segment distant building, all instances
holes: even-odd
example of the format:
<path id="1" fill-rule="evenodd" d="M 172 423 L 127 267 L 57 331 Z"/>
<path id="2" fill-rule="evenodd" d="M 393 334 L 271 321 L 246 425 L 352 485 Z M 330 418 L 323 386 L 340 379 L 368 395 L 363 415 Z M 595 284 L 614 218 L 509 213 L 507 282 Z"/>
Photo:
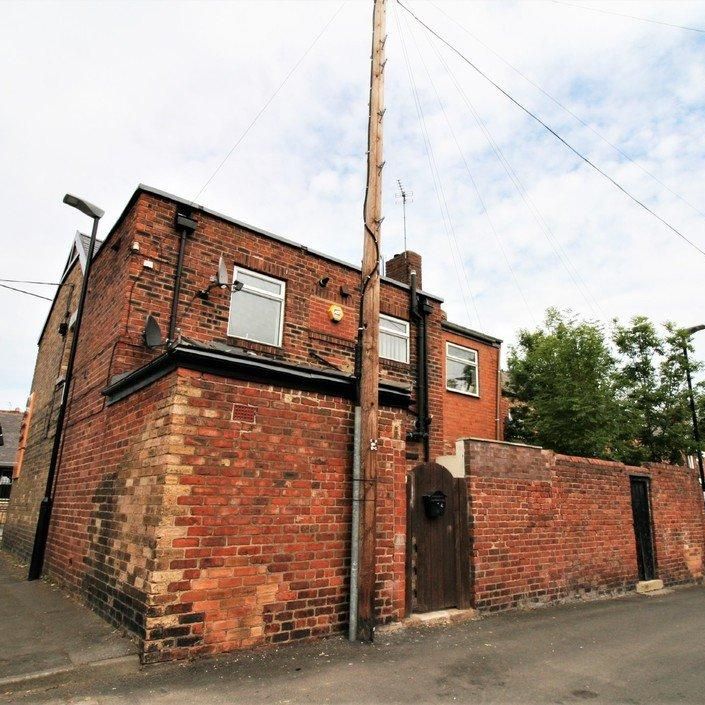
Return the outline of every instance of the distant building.
<path id="1" fill-rule="evenodd" d="M 3 441 L 0 445 L 0 535 L 5 522 L 8 503 L 11 494 L 13 478 L 15 471 L 23 413 L 18 409 L 13 410 L 0 410 L 0 437 Z"/>

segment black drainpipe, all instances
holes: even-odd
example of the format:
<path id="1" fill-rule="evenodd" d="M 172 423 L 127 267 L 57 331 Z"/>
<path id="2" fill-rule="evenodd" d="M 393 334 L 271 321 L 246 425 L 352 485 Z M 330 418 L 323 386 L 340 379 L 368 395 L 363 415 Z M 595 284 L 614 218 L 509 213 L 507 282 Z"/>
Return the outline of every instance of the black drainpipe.
<path id="1" fill-rule="evenodd" d="M 177 313 L 180 294 L 182 271 L 187 237 L 195 231 L 196 223 L 191 216 L 191 209 L 187 206 L 179 205 L 177 209 L 175 223 L 177 230 L 180 230 L 180 244 L 177 264 L 174 277 L 174 285 L 171 308 L 170 320 L 168 336 L 168 344 L 172 346 L 175 340 L 177 324 Z"/>
<path id="2" fill-rule="evenodd" d="M 417 274 L 412 270 L 410 278 L 410 311 L 412 319 L 416 321 L 417 327 L 416 346 L 417 376 L 416 403 L 417 411 L 416 430 L 408 435 L 408 440 L 422 441 L 424 462 L 428 462 L 430 458 L 429 437 L 430 418 L 428 412 L 428 374 L 427 351 L 427 334 L 426 317 L 432 310 L 425 297 L 419 294 L 417 288 Z"/>

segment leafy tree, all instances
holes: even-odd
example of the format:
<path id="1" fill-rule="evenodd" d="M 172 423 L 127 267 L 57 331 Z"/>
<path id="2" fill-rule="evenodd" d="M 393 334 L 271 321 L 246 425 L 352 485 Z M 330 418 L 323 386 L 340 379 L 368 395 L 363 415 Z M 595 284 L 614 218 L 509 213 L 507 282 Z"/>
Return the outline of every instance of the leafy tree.
<path id="1" fill-rule="evenodd" d="M 508 363 L 511 387 L 519 403 L 512 411 L 512 420 L 507 429 L 509 439 L 539 444 L 559 452 L 587 456 L 613 456 L 618 432 L 620 412 L 614 389 L 615 361 L 608 347 L 602 328 L 597 323 L 579 321 L 570 314 L 548 309 L 543 329 L 520 331 L 518 344 L 510 350 Z"/>
<path id="2" fill-rule="evenodd" d="M 693 449 L 692 429 L 688 404 L 685 361 L 683 345 L 691 346 L 686 337 L 672 324 L 666 324 L 666 334 L 659 334 L 654 325 L 644 316 L 636 316 L 627 327 L 615 323 L 613 339 L 621 360 L 616 377 L 617 396 L 621 407 L 621 431 L 617 455 L 626 462 L 637 464 L 647 461 L 681 462 L 685 453 Z M 691 369 L 694 373 L 700 367 L 691 360 Z"/>

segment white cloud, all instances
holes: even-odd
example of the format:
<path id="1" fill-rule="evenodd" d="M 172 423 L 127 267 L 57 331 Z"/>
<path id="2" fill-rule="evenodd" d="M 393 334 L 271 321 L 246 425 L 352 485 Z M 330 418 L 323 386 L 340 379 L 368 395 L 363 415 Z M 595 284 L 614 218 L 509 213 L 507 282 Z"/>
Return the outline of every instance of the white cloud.
<path id="1" fill-rule="evenodd" d="M 4 3 L 0 28 L 0 203 L 3 219 L 0 277 L 56 280 L 77 227 L 88 227 L 80 215 L 60 204 L 64 191 L 74 191 L 105 207 L 107 230 L 140 180 L 189 198 L 194 196 L 280 81 L 339 6 L 339 2 L 137 3 L 21 3 Z M 412 31 L 532 313 L 526 309 L 475 194 L 410 35 L 408 48 L 465 271 L 458 278 L 430 176 L 400 45 L 394 3 L 390 2 L 386 105 L 384 254 L 402 249 L 401 212 L 393 197 L 398 177 L 415 196 L 409 208 L 409 245 L 424 254 L 424 287 L 445 296 L 451 319 L 478 327 L 466 285 L 472 289 L 483 329 L 511 341 L 517 327 L 530 325 L 549 304 L 610 318 L 641 313 L 690 325 L 704 320 L 700 282 L 705 260 L 583 164 L 447 51 L 441 52 L 551 230 L 548 238 L 526 207 L 419 29 Z M 439 2 L 440 7 L 690 202 L 705 211 L 705 68 L 705 38 L 698 34 L 545 2 L 471 3 Z M 210 207 L 352 261 L 360 259 L 371 3 L 349 2 L 199 201 Z M 703 247 L 703 218 L 565 113 L 429 3 L 409 3 L 521 101 Z M 0 289 L 3 344 L 0 349 L 0 406 L 22 404 L 30 386 L 36 340 L 49 304 Z M 629 14 L 705 27 L 705 7 L 701 3 L 600 3 Z"/>

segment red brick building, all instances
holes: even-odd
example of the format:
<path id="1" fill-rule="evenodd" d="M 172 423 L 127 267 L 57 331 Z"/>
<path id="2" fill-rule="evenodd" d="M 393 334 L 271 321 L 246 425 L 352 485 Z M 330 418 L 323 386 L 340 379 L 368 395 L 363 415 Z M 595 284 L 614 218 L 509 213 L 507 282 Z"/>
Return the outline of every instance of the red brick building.
<path id="1" fill-rule="evenodd" d="M 107 619 L 139 637 L 145 662 L 184 657 L 331 634 L 344 628 L 348 620 L 355 349 L 359 303 L 359 268 L 157 190 L 140 185 L 95 256 L 77 354 L 44 570 Z M 508 549 L 474 544 L 475 514 L 491 504 L 500 514 L 526 510 L 526 499 L 515 505 L 510 494 L 494 505 L 504 482 L 472 483 L 472 448 L 465 436 L 500 439 L 498 371 L 500 340 L 447 322 L 438 297 L 423 291 L 420 257 L 409 251 L 390 260 L 381 289 L 380 445 L 378 450 L 376 604 L 379 623 L 400 619 L 411 611 L 449 606 L 489 605 L 523 567 L 512 559 L 490 583 L 481 580 Z M 65 346 L 78 266 L 70 264 L 44 330 L 33 386 L 33 410 L 23 464 L 13 492 L 3 546 L 25 560 L 31 551 L 32 531 L 47 472 L 46 451 Z M 686 499 L 690 568 L 674 560 L 661 571 L 666 579 L 679 583 L 702 574 L 702 507 L 692 500 L 691 472 L 680 497 Z M 553 487 L 542 475 L 531 495 L 531 507 L 542 513 L 567 510 L 552 497 Z M 522 476 L 525 457 L 513 446 L 501 444 L 498 457 Z M 652 495 L 664 500 L 658 510 L 680 531 L 673 493 Z M 623 492 L 629 492 L 629 469 L 621 470 L 620 524 L 625 529 Z M 532 566 L 544 560 L 542 546 L 531 544 L 525 554 Z M 632 565 L 617 582 L 625 589 L 640 577 Z M 231 284 L 221 288 L 216 277 L 222 260 Z M 482 526 L 491 532 L 508 527 L 490 516 Z M 680 469 L 661 473 L 677 486 Z M 610 578 L 603 573 L 591 577 L 595 587 Z M 150 316 L 160 328 L 145 335 Z M 673 538 L 673 557 L 686 534 Z M 438 460 L 446 467 L 421 465 L 426 460 Z M 560 531 L 551 529 L 555 553 Z M 576 593 L 567 586 L 555 599 Z"/>
<path id="2" fill-rule="evenodd" d="M 92 271 L 60 464 L 45 569 L 111 620 L 138 634 L 154 657 L 213 651 L 329 633 L 346 622 L 355 343 L 359 302 L 359 268 L 148 187 L 139 187 L 98 251 Z M 494 435 L 498 340 L 462 329 L 447 330 L 440 298 L 422 291 L 421 258 L 410 252 L 394 259 L 414 266 L 398 272 L 390 261 L 382 287 L 381 319 L 382 491 L 379 498 L 380 549 L 378 599 L 380 620 L 387 621 L 405 613 L 405 480 L 408 469 L 424 459 L 426 442 L 430 459 L 441 455 L 461 435 Z M 34 416 L 4 546 L 26 560 L 29 555 L 52 434 L 51 422 L 67 344 L 67 326 L 80 269 L 73 258 L 44 330 L 34 384 Z M 426 424 L 417 414 L 419 322 L 410 312 L 412 268 L 423 309 L 427 371 Z M 195 228 L 186 238 L 175 321 L 171 314 L 181 236 L 174 224 L 177 212 L 194 220 Z M 158 322 L 165 337 L 172 326 L 176 332 L 169 345 L 147 348 L 143 334 L 149 315 Z M 446 343 L 453 340 L 468 360 L 452 363 L 455 377 L 446 384 Z M 238 292 L 211 285 L 222 256 Z M 444 416 L 449 403 L 454 419 L 451 432 L 446 431 Z"/>

